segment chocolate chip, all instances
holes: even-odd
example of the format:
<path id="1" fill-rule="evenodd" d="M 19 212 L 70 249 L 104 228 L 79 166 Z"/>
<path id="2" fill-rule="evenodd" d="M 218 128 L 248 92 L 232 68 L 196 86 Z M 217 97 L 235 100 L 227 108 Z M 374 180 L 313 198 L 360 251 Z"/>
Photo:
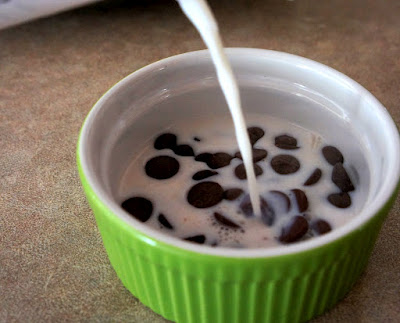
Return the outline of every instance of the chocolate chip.
<path id="1" fill-rule="evenodd" d="M 153 206 L 152 202 L 145 198 L 141 197 L 133 197 L 124 201 L 121 205 L 122 208 L 133 216 L 138 220 L 142 222 L 145 222 L 150 218 L 153 211 Z"/>
<path id="2" fill-rule="evenodd" d="M 227 200 L 232 201 L 237 199 L 243 192 L 243 190 L 239 188 L 231 188 L 233 189 L 228 189 L 224 191 L 223 196 L 224 199 Z"/>
<path id="3" fill-rule="evenodd" d="M 300 167 L 300 162 L 294 156 L 288 155 L 278 155 L 274 157 L 273 157 L 271 161 L 271 166 L 274 170 L 276 172 L 279 174 L 284 175 L 295 173 Z"/>
<path id="4" fill-rule="evenodd" d="M 273 190 L 269 192 L 273 197 L 273 199 L 275 203 L 273 203 L 275 212 L 276 211 L 280 210 L 280 213 L 287 213 L 289 212 L 291 207 L 291 203 L 289 197 L 284 193 L 280 191 L 274 190 Z"/>
<path id="5" fill-rule="evenodd" d="M 212 155 L 213 154 L 205 152 L 207 153 L 202 153 L 196 156 L 195 159 L 196 161 L 203 162 L 207 163 L 212 157 Z"/>
<path id="6" fill-rule="evenodd" d="M 300 148 L 297 145 L 297 139 L 289 135 L 285 135 L 282 135 L 275 137 L 275 146 L 282 149 L 291 150 Z"/>
<path id="7" fill-rule="evenodd" d="M 173 134 L 169 133 L 164 133 L 166 134 L 161 134 L 161 135 L 157 137 L 154 143 L 154 148 L 158 150 L 165 149 L 172 149 L 176 146 L 177 142 L 177 136 Z"/>
<path id="8" fill-rule="evenodd" d="M 158 219 L 159 223 L 160 223 L 165 227 L 169 229 L 173 229 L 173 227 L 167 219 L 164 214 L 160 213 L 158 217 Z"/>
<path id="9" fill-rule="evenodd" d="M 333 205 L 339 208 L 346 208 L 350 206 L 351 204 L 351 198 L 349 194 L 345 192 L 340 192 L 342 193 L 334 193 L 329 195 L 328 197 L 328 201 Z"/>
<path id="10" fill-rule="evenodd" d="M 250 127 L 247 129 L 251 145 L 254 145 L 259 139 L 263 137 L 265 133 L 264 130 L 258 127 Z"/>
<path id="11" fill-rule="evenodd" d="M 229 165 L 231 161 L 233 158 L 232 156 L 226 153 L 222 152 L 215 153 L 213 154 L 205 152 L 198 155 L 195 158 L 196 161 L 205 162 L 209 167 L 213 169 L 217 169 Z"/>
<path id="12" fill-rule="evenodd" d="M 193 140 L 199 142 L 201 141 L 201 139 L 197 137 L 193 137 Z"/>
<path id="13" fill-rule="evenodd" d="M 294 193 L 296 202 L 297 202 L 299 212 L 301 212 L 301 213 L 307 210 L 309 205 L 308 202 L 307 196 L 306 196 L 305 192 L 299 189 L 292 189 L 294 190 L 290 190 Z"/>
<path id="14" fill-rule="evenodd" d="M 246 173 L 244 164 L 242 163 L 235 168 L 234 172 L 237 178 L 241 180 L 247 179 L 247 175 Z M 259 165 L 255 164 L 252 165 L 254 165 L 254 169 L 255 175 L 256 177 L 261 175 L 263 174 L 263 170 Z"/>
<path id="15" fill-rule="evenodd" d="M 304 186 L 310 186 L 316 184 L 320 179 L 322 175 L 322 173 L 321 169 L 317 168 L 316 168 L 306 181 L 305 180 Z"/>
<path id="16" fill-rule="evenodd" d="M 230 164 L 230 163 L 233 158 L 232 156 L 226 153 L 222 152 L 220 152 L 212 154 L 211 158 L 206 162 L 208 166 L 212 169 L 216 169 L 224 167 Z"/>
<path id="17" fill-rule="evenodd" d="M 308 229 L 308 223 L 306 219 L 302 216 L 298 215 L 290 219 L 289 223 L 288 223 L 282 228 L 281 233 L 278 240 L 284 243 L 291 243 L 299 240 L 300 239 L 307 233 Z"/>
<path id="18" fill-rule="evenodd" d="M 215 220 L 220 224 L 228 227 L 236 229 L 240 228 L 240 226 L 235 223 L 227 218 L 223 215 L 217 212 L 215 212 L 214 215 Z"/>
<path id="19" fill-rule="evenodd" d="M 174 153 L 180 156 L 195 156 L 195 154 L 193 148 L 189 145 L 185 144 L 181 144 L 183 145 L 177 145 L 177 146 L 173 148 Z"/>
<path id="20" fill-rule="evenodd" d="M 206 239 L 205 235 L 195 235 L 197 236 L 193 236 L 182 239 L 190 242 L 201 244 L 205 244 L 204 243 Z"/>
<path id="21" fill-rule="evenodd" d="M 175 158 L 168 156 L 158 156 L 151 159 L 146 163 L 145 168 L 146 174 L 150 177 L 161 180 L 167 179 L 172 177 L 178 172 L 180 167 L 179 163 Z"/>
<path id="22" fill-rule="evenodd" d="M 270 227 L 273 223 L 275 218 L 275 214 L 274 210 L 270 207 L 266 200 L 262 198 L 260 198 L 260 202 L 261 216 L 262 221 Z M 250 197 L 247 193 L 242 199 L 239 206 L 244 215 L 248 217 L 254 216 L 253 206 L 252 206 Z"/>
<path id="23" fill-rule="evenodd" d="M 252 155 L 253 161 L 254 163 L 262 160 L 267 157 L 268 152 L 264 149 L 253 148 L 252 151 Z M 235 153 L 235 157 L 241 159 L 242 161 L 242 156 L 240 152 L 236 152 L 238 153 Z"/>
<path id="24" fill-rule="evenodd" d="M 197 208 L 206 208 L 211 207 L 217 204 L 222 200 L 224 191 L 222 187 L 217 183 L 209 181 L 210 182 L 202 182 L 192 186 L 187 195 L 187 201 L 193 206 Z"/>
<path id="25" fill-rule="evenodd" d="M 332 166 L 336 164 L 337 163 L 343 163 L 344 159 L 342 154 L 336 147 L 332 146 L 326 146 L 322 148 L 322 151 L 323 155 L 327 162 L 331 164 Z"/>
<path id="26" fill-rule="evenodd" d="M 202 170 L 197 172 L 192 176 L 193 181 L 194 180 L 202 180 L 207 178 L 218 174 L 218 172 L 209 170 Z"/>
<path id="27" fill-rule="evenodd" d="M 347 172 L 341 163 L 338 163 L 334 165 L 331 178 L 333 183 L 343 192 L 347 192 L 352 191 L 355 189 L 353 185 L 351 180 L 348 175 Z"/>
<path id="28" fill-rule="evenodd" d="M 310 226 L 315 235 L 321 235 L 331 231 L 332 229 L 330 225 L 327 221 L 321 219 L 317 219 L 313 221 L 312 221 Z"/>

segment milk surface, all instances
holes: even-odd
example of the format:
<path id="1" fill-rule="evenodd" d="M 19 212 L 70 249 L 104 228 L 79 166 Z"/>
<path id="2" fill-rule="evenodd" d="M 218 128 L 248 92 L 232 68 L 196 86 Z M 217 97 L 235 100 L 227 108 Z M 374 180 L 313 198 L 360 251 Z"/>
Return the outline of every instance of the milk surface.
<path id="1" fill-rule="evenodd" d="M 156 229 L 179 238 L 203 234 L 207 237 L 206 244 L 227 247 L 259 248 L 281 245 L 277 238 L 290 217 L 300 213 L 289 191 L 297 188 L 305 191 L 308 197 L 309 207 L 305 214 L 309 220 L 317 218 L 325 220 L 330 223 L 333 229 L 343 225 L 359 213 L 366 199 L 367 175 L 349 172 L 357 190 L 350 192 L 352 204 L 349 208 L 340 209 L 327 202 L 327 197 L 330 193 L 337 192 L 338 188 L 331 181 L 332 166 L 323 158 L 321 151 L 322 147 L 330 144 L 324 137 L 285 120 L 263 114 L 248 114 L 248 126 L 258 126 L 265 130 L 265 135 L 255 144 L 254 148 L 262 148 L 268 151 L 267 158 L 257 163 L 263 170 L 263 174 L 257 178 L 260 195 L 269 200 L 271 199 L 270 190 L 277 190 L 287 193 L 291 199 L 292 205 L 290 212 L 277 215 L 273 225 L 268 227 L 257 217 L 245 217 L 239 208 L 240 198 L 234 202 L 224 200 L 214 207 L 203 209 L 198 209 L 189 204 L 186 199 L 188 192 L 192 186 L 199 182 L 192 179 L 193 174 L 201 170 L 208 169 L 207 165 L 201 162 L 196 162 L 193 157 L 176 156 L 170 149 L 156 150 L 153 146 L 154 139 L 161 133 L 169 132 L 177 135 L 179 141 L 190 144 L 197 154 L 204 152 L 226 152 L 233 155 L 238 151 L 231 119 L 227 117 L 193 119 L 189 121 L 181 120 L 158 133 L 154 134 L 153 140 L 144 144 L 124 174 L 119 188 L 118 197 L 120 202 L 134 196 L 144 197 L 152 201 L 154 207 L 153 214 L 146 224 Z M 160 181 L 147 176 L 144 170 L 146 161 L 158 155 L 166 155 L 176 158 L 180 164 L 180 171 L 170 179 Z M 219 174 L 205 180 L 218 182 L 224 189 L 239 188 L 248 193 L 248 181 L 238 179 L 234 174 L 234 168 L 243 161 L 234 157 L 230 165 L 216 170 Z M 300 161 L 301 167 L 296 173 L 288 175 L 277 174 L 270 165 L 271 158 L 280 154 L 289 154 L 294 156 Z M 298 139 L 299 150 L 284 150 L 274 146 L 274 137 L 287 133 Z M 216 224 L 213 215 L 217 211 L 241 226 L 242 230 L 235 230 Z M 303 184 L 316 167 L 321 169 L 323 175 L 317 184 L 305 187 Z M 166 228 L 158 222 L 157 217 L 162 212 L 175 229 Z M 346 161 L 348 156 L 344 156 L 345 160 L 344 165 L 348 170 L 359 168 Z M 354 153 L 362 155 L 362 151 L 355 141 Z M 194 141 L 195 136 L 201 141 Z"/>

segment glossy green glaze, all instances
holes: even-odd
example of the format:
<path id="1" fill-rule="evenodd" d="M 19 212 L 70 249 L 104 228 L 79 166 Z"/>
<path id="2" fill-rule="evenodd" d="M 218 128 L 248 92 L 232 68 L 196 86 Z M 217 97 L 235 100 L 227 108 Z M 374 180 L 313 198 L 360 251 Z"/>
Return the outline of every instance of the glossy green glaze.
<path id="1" fill-rule="evenodd" d="M 96 195 L 86 179 L 80 160 L 78 143 L 78 165 L 80 176 L 87 199 L 94 213 L 109 259 L 117 274 L 127 289 L 144 304 L 167 319 L 177 322 L 192 323 L 207 322 L 304 322 L 322 313 L 343 298 L 364 270 L 383 221 L 394 201 L 396 192 L 377 215 L 357 230 L 333 242 L 311 250 L 288 255 L 259 258 L 231 258 L 198 253 L 173 246 L 146 236 L 113 214 Z"/>

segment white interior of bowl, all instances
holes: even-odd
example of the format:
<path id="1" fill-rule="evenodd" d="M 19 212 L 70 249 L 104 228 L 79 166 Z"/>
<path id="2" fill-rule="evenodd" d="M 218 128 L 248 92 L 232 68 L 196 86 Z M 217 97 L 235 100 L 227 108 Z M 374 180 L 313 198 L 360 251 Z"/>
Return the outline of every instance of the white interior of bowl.
<path id="1" fill-rule="evenodd" d="M 89 183 L 97 195 L 114 214 L 150 237 L 186 249 L 209 254 L 238 257 L 254 257 L 287 254 L 317 247 L 340 237 L 355 229 L 377 213 L 394 191 L 400 176 L 399 139 L 398 132 L 386 109 L 366 90 L 357 83 L 335 70 L 310 60 L 281 52 L 255 49 L 226 49 L 240 86 L 245 112 L 265 113 L 287 119 L 324 135 L 329 134 L 331 140 L 343 150 L 345 156 L 352 156 L 355 165 L 363 164 L 359 156 L 350 155 L 352 144 L 348 139 L 350 124 L 357 140 L 364 148 L 368 162 L 369 174 L 369 190 L 365 189 L 366 202 L 360 214 L 343 226 L 323 236 L 287 246 L 259 249 L 244 249 L 216 248 L 188 243 L 159 232 L 136 220 L 120 208 L 116 192 L 119 181 L 138 148 L 180 118 L 194 118 L 206 115 L 211 117 L 229 113 L 217 83 L 214 69 L 207 51 L 192 52 L 168 58 L 150 65 L 132 74 L 115 85 L 98 101 L 85 121 L 81 134 L 80 151 L 82 167 Z M 273 92 L 286 92 L 286 99 L 276 99 Z M 318 109 L 310 108 L 306 103 L 310 100 L 317 103 Z"/>

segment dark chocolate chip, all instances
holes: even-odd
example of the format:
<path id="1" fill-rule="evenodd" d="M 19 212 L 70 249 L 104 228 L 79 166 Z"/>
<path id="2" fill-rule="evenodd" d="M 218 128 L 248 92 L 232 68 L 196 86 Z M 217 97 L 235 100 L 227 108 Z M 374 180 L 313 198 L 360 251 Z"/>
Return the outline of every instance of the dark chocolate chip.
<path id="1" fill-rule="evenodd" d="M 336 147 L 332 146 L 326 146 L 322 148 L 322 152 L 324 157 L 328 163 L 330 163 L 332 166 L 336 164 L 337 163 L 343 163 L 344 161 L 343 155 L 342 154 Z"/>
<path id="2" fill-rule="evenodd" d="M 247 176 L 244 164 L 242 164 L 244 163 L 240 164 L 235 168 L 234 172 L 237 178 L 241 180 L 247 179 Z M 254 170 L 256 178 L 257 177 L 263 174 L 263 170 L 259 165 L 255 164 L 253 164 L 254 166 Z"/>
<path id="3" fill-rule="evenodd" d="M 285 135 L 282 135 L 275 137 L 275 146 L 279 148 L 289 150 L 296 149 L 300 148 L 297 145 L 297 139 L 289 135 Z"/>
<path id="4" fill-rule="evenodd" d="M 312 221 L 310 226 L 311 228 L 311 229 L 315 235 L 321 235 L 331 231 L 332 230 L 331 225 L 326 221 L 321 219 L 317 219 L 313 221 Z"/>
<path id="5" fill-rule="evenodd" d="M 261 198 L 260 197 L 260 201 L 261 217 L 262 221 L 269 226 L 273 224 L 275 217 L 275 212 L 270 206 L 265 199 Z M 251 202 L 250 195 L 246 194 L 242 199 L 239 206 L 244 215 L 248 217 L 254 216 L 253 206 L 252 206 Z"/>
<path id="6" fill-rule="evenodd" d="M 146 163 L 145 168 L 146 174 L 150 177 L 161 180 L 167 179 L 172 177 L 178 172 L 180 167 L 179 163 L 175 158 L 168 156 L 158 156 L 151 159 Z"/>
<path id="7" fill-rule="evenodd" d="M 213 154 L 205 152 L 207 153 L 202 153 L 196 156 L 195 159 L 196 161 L 203 162 L 207 163 L 212 157 L 212 155 Z"/>
<path id="8" fill-rule="evenodd" d="M 169 229 L 173 229 L 173 227 L 167 219 L 164 214 L 160 213 L 158 217 L 158 219 L 159 223 L 160 223 L 165 227 Z"/>
<path id="9" fill-rule="evenodd" d="M 158 150 L 165 149 L 172 149 L 176 146 L 177 142 L 177 136 L 173 134 L 169 133 L 164 133 L 166 134 L 161 134 L 161 135 L 157 137 L 154 143 L 154 148 Z"/>
<path id="10" fill-rule="evenodd" d="M 218 174 L 218 172 L 209 170 L 203 170 L 196 172 L 192 177 L 193 180 L 202 180 Z"/>
<path id="11" fill-rule="evenodd" d="M 296 202 L 297 202 L 299 212 L 301 212 L 301 213 L 307 210 L 309 205 L 308 202 L 307 196 L 306 196 L 305 192 L 299 189 L 293 189 L 292 192 L 294 193 Z"/>
<path id="12" fill-rule="evenodd" d="M 190 242 L 201 244 L 205 244 L 204 243 L 206 239 L 205 235 L 195 235 L 197 236 L 193 236 L 182 239 Z"/>
<path id="13" fill-rule="evenodd" d="M 173 148 L 174 153 L 180 156 L 195 156 L 195 154 L 193 148 L 189 145 L 185 144 L 181 144 L 183 145 L 177 145 L 177 146 Z"/>
<path id="14" fill-rule="evenodd" d="M 346 170 L 341 163 L 338 163 L 334 165 L 331 178 L 333 183 L 343 192 L 349 192 L 354 190 L 355 189 L 351 180 L 348 175 L 347 171 Z"/>
<path id="15" fill-rule="evenodd" d="M 152 202 L 145 198 L 141 197 L 133 197 L 124 201 L 121 205 L 122 208 L 133 216 L 138 220 L 142 222 L 145 222 L 150 218 L 153 211 L 153 206 Z"/>
<path id="16" fill-rule="evenodd" d="M 211 158 L 207 161 L 207 165 L 212 169 L 216 169 L 228 166 L 233 158 L 232 156 L 226 153 L 222 152 L 220 152 L 212 154 Z"/>
<path id="17" fill-rule="evenodd" d="M 304 186 L 310 186 L 316 184 L 320 179 L 322 175 L 322 173 L 321 169 L 317 168 L 316 168 L 306 181 L 305 180 Z"/>
<path id="18" fill-rule="evenodd" d="M 201 139 L 197 137 L 193 137 L 193 140 L 199 142 L 201 141 Z"/>
<path id="19" fill-rule="evenodd" d="M 223 215 L 217 212 L 215 212 L 214 215 L 215 220 L 220 224 L 228 227 L 236 229 L 240 228 L 240 226 L 234 222 L 230 220 Z"/>
<path id="20" fill-rule="evenodd" d="M 231 188 L 233 189 L 228 189 L 224 191 L 223 198 L 226 200 L 232 201 L 237 199 L 242 193 L 243 195 L 243 190 L 239 188 Z"/>
<path id="21" fill-rule="evenodd" d="M 290 198 L 284 193 L 280 191 L 274 190 L 272 191 L 270 191 L 270 193 L 273 197 L 274 202 L 276 202 L 272 204 L 275 206 L 274 209 L 276 212 L 279 208 L 282 213 L 287 213 L 290 211 L 291 205 Z"/>
<path id="22" fill-rule="evenodd" d="M 224 191 L 222 187 L 217 183 L 209 181 L 210 182 L 202 182 L 192 186 L 187 195 L 187 201 L 193 206 L 197 208 L 206 208 L 211 207 L 219 203 L 223 198 L 223 193 Z"/>
<path id="23" fill-rule="evenodd" d="M 342 193 L 334 193 L 329 195 L 328 197 L 328 201 L 333 205 L 339 208 L 346 208 L 350 206 L 351 204 L 351 198 L 349 194 L 345 192 L 340 192 Z"/>
<path id="24" fill-rule="evenodd" d="M 271 161 L 271 166 L 277 174 L 285 175 L 294 173 L 299 170 L 300 166 L 300 161 L 299 163 L 298 159 L 293 156 L 289 155 L 278 155 L 274 157 L 273 157 Z"/>
<path id="25" fill-rule="evenodd" d="M 265 133 L 264 130 L 258 127 L 250 127 L 246 130 L 248 130 L 248 133 L 251 145 L 254 145 L 259 139 L 263 137 Z"/>
<path id="26" fill-rule="evenodd" d="M 267 157 L 268 152 L 264 149 L 253 148 L 252 150 L 252 154 L 253 162 L 257 162 L 262 160 Z M 241 159 L 242 161 L 242 156 L 240 152 L 236 152 L 238 153 L 235 153 L 235 157 Z"/>
<path id="27" fill-rule="evenodd" d="M 283 227 L 281 231 L 281 235 L 279 237 L 279 241 L 280 241 L 284 243 L 291 243 L 299 240 L 300 239 L 307 233 L 308 229 L 308 223 L 306 219 L 302 216 L 298 215 L 290 219 L 289 223 L 288 223 Z"/>

